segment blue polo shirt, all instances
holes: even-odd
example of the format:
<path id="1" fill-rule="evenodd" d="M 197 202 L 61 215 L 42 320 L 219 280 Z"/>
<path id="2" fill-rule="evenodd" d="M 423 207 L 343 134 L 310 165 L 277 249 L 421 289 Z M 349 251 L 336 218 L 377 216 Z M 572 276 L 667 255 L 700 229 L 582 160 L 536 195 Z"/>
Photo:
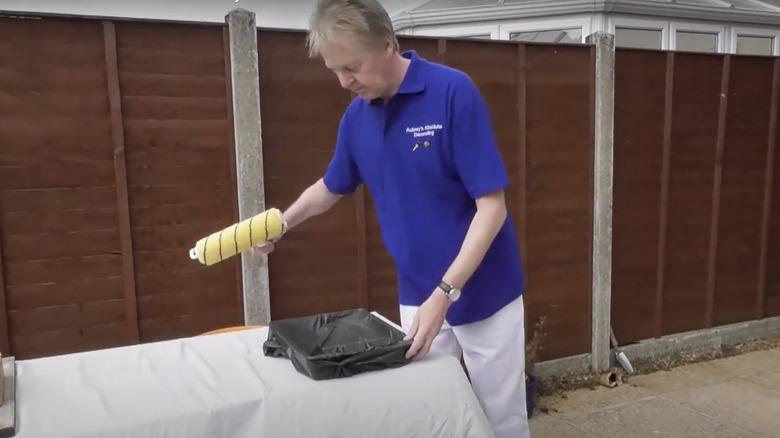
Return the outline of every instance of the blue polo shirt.
<path id="1" fill-rule="evenodd" d="M 324 177 L 325 186 L 335 194 L 349 194 L 363 182 L 373 196 L 384 243 L 397 266 L 399 304 L 420 306 L 431 295 L 458 254 L 476 211 L 475 199 L 508 186 L 509 180 L 495 141 L 488 109 L 476 86 L 466 74 L 449 67 L 427 61 L 413 51 L 402 54 L 412 62 L 397 94 L 387 101 L 355 99 L 348 107 L 340 122 L 334 155 Z M 507 218 L 481 264 L 462 289 L 461 298 L 449 308 L 447 323 L 458 325 L 479 321 L 490 316 L 522 293 L 524 281 L 518 240 L 511 218 Z"/>

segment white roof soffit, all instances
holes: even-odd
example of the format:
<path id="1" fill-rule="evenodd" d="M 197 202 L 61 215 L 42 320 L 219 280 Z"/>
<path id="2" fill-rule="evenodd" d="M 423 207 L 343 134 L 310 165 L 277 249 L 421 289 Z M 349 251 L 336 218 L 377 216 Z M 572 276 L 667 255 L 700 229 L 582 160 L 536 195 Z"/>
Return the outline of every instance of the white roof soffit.
<path id="1" fill-rule="evenodd" d="M 780 25 L 780 3 L 757 0 L 738 0 L 733 2 L 724 0 L 545 0 L 502 1 L 498 0 L 494 4 L 479 6 L 469 6 L 441 9 L 405 10 L 393 14 L 393 20 L 396 30 L 420 26 L 467 23 L 576 14 L 601 13 L 615 13 L 681 19 L 692 19 L 723 22 L 774 25 Z"/>

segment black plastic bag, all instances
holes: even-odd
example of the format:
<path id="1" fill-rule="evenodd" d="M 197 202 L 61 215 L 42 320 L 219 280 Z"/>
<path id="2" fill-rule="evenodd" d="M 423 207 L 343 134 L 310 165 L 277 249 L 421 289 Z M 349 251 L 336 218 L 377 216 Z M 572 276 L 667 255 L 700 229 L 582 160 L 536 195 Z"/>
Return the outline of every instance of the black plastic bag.
<path id="1" fill-rule="evenodd" d="M 347 377 L 362 373 L 404 366 L 411 361 L 405 357 L 412 341 L 404 341 L 404 333 L 364 309 L 355 309 L 346 311 L 272 321 L 269 325 L 268 337 L 263 346 L 264 354 L 271 357 L 281 357 L 290 359 L 297 371 L 315 380 L 320 380 Z"/>

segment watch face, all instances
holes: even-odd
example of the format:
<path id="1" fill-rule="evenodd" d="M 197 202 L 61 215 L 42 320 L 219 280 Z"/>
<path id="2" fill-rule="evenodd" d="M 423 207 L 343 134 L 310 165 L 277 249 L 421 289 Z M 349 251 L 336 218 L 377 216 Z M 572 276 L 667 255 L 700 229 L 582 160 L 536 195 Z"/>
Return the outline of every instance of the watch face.
<path id="1" fill-rule="evenodd" d="M 460 297 L 461 292 L 460 289 L 456 288 L 453 288 L 450 293 L 449 296 L 450 298 L 453 302 L 458 300 Z"/>

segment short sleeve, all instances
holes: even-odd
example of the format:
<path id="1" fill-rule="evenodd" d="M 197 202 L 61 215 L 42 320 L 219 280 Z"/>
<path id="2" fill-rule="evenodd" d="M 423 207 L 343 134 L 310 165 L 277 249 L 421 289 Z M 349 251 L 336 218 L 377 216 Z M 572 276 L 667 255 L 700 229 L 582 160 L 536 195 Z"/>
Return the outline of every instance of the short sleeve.
<path id="1" fill-rule="evenodd" d="M 334 153 L 325 173 L 323 180 L 326 187 L 333 193 L 341 195 L 354 192 L 362 182 L 350 145 L 346 113 L 339 125 L 336 144 Z"/>
<path id="2" fill-rule="evenodd" d="M 453 158 L 457 172 L 467 191 L 471 197 L 475 199 L 508 186 L 509 181 L 506 169 L 496 143 L 488 108 L 478 89 L 470 79 L 466 78 L 454 87 L 450 98 L 451 112 L 450 120 L 452 136 Z"/>

